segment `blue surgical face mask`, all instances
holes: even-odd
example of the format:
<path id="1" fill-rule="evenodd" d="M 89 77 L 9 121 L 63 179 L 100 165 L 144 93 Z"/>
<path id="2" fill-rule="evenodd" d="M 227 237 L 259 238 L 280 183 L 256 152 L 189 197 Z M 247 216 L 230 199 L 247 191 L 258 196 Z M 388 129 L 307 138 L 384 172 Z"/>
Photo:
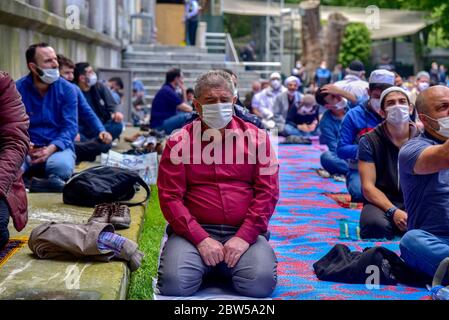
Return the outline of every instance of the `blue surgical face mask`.
<path id="1" fill-rule="evenodd" d="M 228 103 L 223 103 L 204 105 L 202 107 L 202 119 L 205 124 L 210 128 L 219 130 L 224 128 L 231 122 L 234 111 L 233 104 L 232 102 Z"/>
<path id="2" fill-rule="evenodd" d="M 40 79 L 45 83 L 50 85 L 57 81 L 60 77 L 60 73 L 58 68 L 54 69 L 43 69 L 39 68 L 42 74 L 39 75 Z"/>
<path id="3" fill-rule="evenodd" d="M 89 77 L 88 78 L 88 83 L 89 87 L 92 87 L 96 85 L 98 81 L 98 78 L 96 73 L 92 73 L 94 74 Z"/>

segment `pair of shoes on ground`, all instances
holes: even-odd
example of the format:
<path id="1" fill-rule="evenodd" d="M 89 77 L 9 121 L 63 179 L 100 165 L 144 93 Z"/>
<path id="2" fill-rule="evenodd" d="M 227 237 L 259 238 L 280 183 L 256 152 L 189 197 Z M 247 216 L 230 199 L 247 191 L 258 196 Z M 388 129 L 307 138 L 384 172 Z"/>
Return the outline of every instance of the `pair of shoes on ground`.
<path id="1" fill-rule="evenodd" d="M 122 229 L 128 229 L 131 223 L 131 219 L 130 210 L 128 206 L 117 203 L 104 203 L 96 206 L 93 214 L 88 221 L 90 222 L 94 221 L 100 223 L 109 223 L 113 225 L 115 229 L 119 230 Z"/>
<path id="2" fill-rule="evenodd" d="M 156 146 L 158 142 L 158 140 L 156 137 L 152 136 L 144 137 L 143 135 L 139 137 L 132 143 L 131 144 L 133 148 L 145 148 L 151 145 Z"/>
<path id="3" fill-rule="evenodd" d="M 62 193 L 65 185 L 65 181 L 61 179 L 57 176 L 52 175 L 45 179 L 37 178 L 33 177 L 29 182 L 29 189 L 30 193 Z"/>

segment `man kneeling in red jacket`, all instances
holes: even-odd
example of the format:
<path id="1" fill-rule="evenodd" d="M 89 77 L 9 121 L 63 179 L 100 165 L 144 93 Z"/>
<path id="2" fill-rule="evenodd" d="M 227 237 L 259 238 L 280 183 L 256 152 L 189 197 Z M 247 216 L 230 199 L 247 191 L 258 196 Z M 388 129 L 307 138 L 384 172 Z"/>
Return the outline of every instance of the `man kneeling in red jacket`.
<path id="1" fill-rule="evenodd" d="M 27 200 L 25 188 L 22 178 L 21 166 L 24 161 L 29 149 L 30 142 L 28 133 L 29 119 L 26 113 L 24 105 L 13 80 L 5 73 L 0 71 L 0 251 L 6 245 L 9 239 L 8 225 L 10 216 L 12 217 L 15 228 L 19 231 L 23 230 L 27 223 Z"/>

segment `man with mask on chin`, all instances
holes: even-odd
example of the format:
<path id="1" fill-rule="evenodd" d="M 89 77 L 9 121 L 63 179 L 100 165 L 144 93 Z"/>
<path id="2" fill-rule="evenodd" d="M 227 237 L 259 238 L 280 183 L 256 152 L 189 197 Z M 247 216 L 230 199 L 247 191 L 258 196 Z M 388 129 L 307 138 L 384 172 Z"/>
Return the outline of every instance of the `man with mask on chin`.
<path id="1" fill-rule="evenodd" d="M 168 237 L 161 256 L 157 288 L 160 294 L 168 296 L 190 296 L 196 293 L 207 278 L 214 279 L 215 285 L 230 284 L 238 294 L 249 297 L 263 298 L 271 295 L 277 284 L 277 262 L 275 254 L 269 243 L 268 224 L 279 198 L 278 163 L 270 144 L 269 136 L 262 130 L 234 115 L 233 106 L 236 102 L 235 91 L 231 76 L 224 71 L 218 70 L 201 75 L 196 84 L 194 105 L 201 117 L 172 136 L 167 142 L 159 167 L 158 186 L 161 209 L 169 224 L 167 231 Z M 249 143 L 256 143 L 253 148 Z"/>
<path id="2" fill-rule="evenodd" d="M 82 62 L 75 65 L 74 83 L 80 88 L 83 93 L 85 98 L 106 129 L 111 135 L 113 140 L 119 139 L 124 127 L 123 124 L 124 115 L 118 111 L 119 105 L 114 98 L 109 88 L 104 84 L 99 81 L 97 75 L 92 67 L 88 62 Z M 87 133 L 87 135 L 91 136 L 95 135 L 95 133 Z"/>
<path id="3" fill-rule="evenodd" d="M 369 133 L 362 137 L 359 144 L 358 163 L 363 193 L 366 201 L 362 210 L 360 220 L 360 234 L 362 239 L 392 239 L 396 236 L 402 236 L 407 230 L 407 215 L 405 208 L 398 167 L 398 156 L 400 148 L 409 140 L 417 136 L 418 132 L 416 125 L 412 122 L 410 117 L 414 110 L 414 106 L 410 103 L 409 92 L 399 87 L 391 87 L 383 92 L 381 98 L 381 116 L 386 120 Z"/>
<path id="4" fill-rule="evenodd" d="M 424 131 L 418 137 L 407 142 L 402 148 L 399 154 L 399 167 L 401 184 L 408 216 L 407 223 L 408 231 L 403 237 L 400 244 L 401 256 L 408 265 L 414 269 L 433 277 L 441 261 L 449 256 L 449 120 L 449 88 L 444 86 L 433 86 L 420 94 L 417 99 L 416 106 L 420 118 L 424 126 Z"/>
<path id="5" fill-rule="evenodd" d="M 337 146 L 337 154 L 339 158 L 348 161 L 348 165 L 349 169 L 346 178 L 346 183 L 348 191 L 352 198 L 353 202 L 364 202 L 361 186 L 360 177 L 358 170 L 357 158 L 358 148 L 358 144 L 361 137 L 372 130 L 383 121 L 380 112 L 381 107 L 380 98 L 383 91 L 394 85 L 395 77 L 394 73 L 386 70 L 379 69 L 372 72 L 369 79 L 369 88 L 368 92 L 370 99 L 363 104 L 352 108 L 346 115 L 342 123 L 340 133 L 340 139 Z"/>
<path id="6" fill-rule="evenodd" d="M 281 75 L 276 72 L 270 75 L 270 86 L 254 96 L 252 103 L 253 113 L 261 119 L 264 126 L 270 129 L 274 128 L 275 124 L 273 120 L 274 115 L 273 110 L 275 99 L 281 94 L 288 90 L 282 85 L 281 79 Z"/>
<path id="7" fill-rule="evenodd" d="M 31 147 L 28 158 L 23 166 L 26 176 L 33 178 L 31 185 L 31 191 L 61 192 L 65 182 L 72 176 L 75 164 L 74 141 L 78 131 L 77 114 L 77 94 L 72 85 L 60 76 L 57 56 L 54 49 L 44 42 L 29 47 L 26 52 L 27 66 L 31 73 L 17 82 L 17 88 L 22 96 L 30 122 L 29 132 L 31 140 Z"/>

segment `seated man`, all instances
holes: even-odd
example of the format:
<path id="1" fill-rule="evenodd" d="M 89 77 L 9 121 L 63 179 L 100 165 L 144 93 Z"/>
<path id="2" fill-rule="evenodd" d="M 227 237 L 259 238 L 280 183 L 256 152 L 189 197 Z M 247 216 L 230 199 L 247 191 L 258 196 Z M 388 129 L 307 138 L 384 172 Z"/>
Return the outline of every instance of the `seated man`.
<path id="1" fill-rule="evenodd" d="M 179 88 L 182 89 L 184 88 L 183 76 L 180 69 L 170 69 L 166 75 L 166 82 L 157 93 L 152 104 L 150 124 L 151 128 L 159 131 L 163 131 L 169 136 L 174 130 L 182 128 L 192 116 L 193 108 L 183 101 L 182 97 L 175 90 Z"/>
<path id="2" fill-rule="evenodd" d="M 79 87 L 75 85 L 73 86 L 77 92 L 78 102 L 78 123 L 79 127 L 78 134 L 75 140 L 75 150 L 77 162 L 89 161 L 92 162 L 96 160 L 96 157 L 103 153 L 107 153 L 111 149 L 112 137 L 107 131 L 95 113 L 87 102 Z M 61 76 L 71 83 L 74 79 L 75 64 L 68 58 L 60 54 L 58 56 L 58 60 Z M 87 131 L 86 128 L 90 128 Z"/>
<path id="3" fill-rule="evenodd" d="M 416 125 L 410 121 L 410 116 L 414 111 L 407 91 L 398 87 L 391 87 L 383 92 L 381 98 L 381 116 L 387 120 L 360 139 L 358 154 L 358 162 L 363 194 L 366 200 L 360 218 L 360 234 L 362 239 L 392 239 L 397 235 L 401 235 L 407 231 L 407 219 L 398 171 L 398 156 L 400 148 L 410 139 L 416 137 L 418 132 Z"/>
<path id="4" fill-rule="evenodd" d="M 293 105 L 293 107 L 289 110 L 285 127 L 284 132 L 285 136 L 314 136 L 319 135 L 319 113 L 320 109 L 318 104 L 317 104 L 314 95 L 306 94 L 303 98 L 301 103 L 297 105 Z"/>
<path id="5" fill-rule="evenodd" d="M 75 67 L 74 82 L 81 90 L 86 100 L 93 110 L 104 126 L 107 132 L 109 132 L 114 140 L 119 138 L 123 130 L 123 114 L 118 111 L 119 105 L 113 97 L 109 88 L 104 84 L 98 81 L 98 77 L 89 63 L 78 63 Z M 88 128 L 83 128 L 83 132 L 89 131 L 88 136 L 94 136 L 94 131 L 87 127 Z"/>
<path id="6" fill-rule="evenodd" d="M 327 145 L 328 151 L 323 152 L 320 159 L 322 167 L 332 176 L 346 175 L 348 171 L 348 163 L 338 157 L 336 151 L 340 133 L 341 124 L 348 108 L 348 98 L 353 98 L 353 96 L 335 86 L 329 85 L 318 89 L 315 96 L 318 104 L 323 106 L 327 109 L 324 113 L 320 122 L 320 145 Z"/>
<path id="7" fill-rule="evenodd" d="M 287 91 L 287 90 L 282 84 L 281 79 L 281 75 L 276 72 L 270 75 L 270 79 L 269 86 L 254 96 L 252 101 L 253 113 L 261 119 L 264 126 L 270 129 L 274 127 L 275 123 L 272 121 L 274 116 L 273 109 L 275 100 L 277 96 Z"/>
<path id="8" fill-rule="evenodd" d="M 61 191 L 65 182 L 72 176 L 75 164 L 74 141 L 78 131 L 77 114 L 77 94 L 72 84 L 60 77 L 57 56 L 53 48 L 44 43 L 31 45 L 26 52 L 27 65 L 31 73 L 17 82 L 17 88 L 21 95 L 30 119 L 30 125 L 29 132 L 32 144 L 28 159 L 24 165 L 24 171 L 32 176 L 42 175 L 49 180 L 49 187 L 53 189 L 48 191 Z"/>
<path id="9" fill-rule="evenodd" d="M 346 178 L 346 183 L 348 191 L 352 198 L 352 202 L 364 202 L 361 186 L 360 177 L 358 170 L 357 157 L 359 140 L 364 134 L 369 132 L 382 122 L 382 118 L 379 114 L 380 110 L 380 97 L 383 91 L 388 88 L 393 86 L 395 77 L 394 74 L 386 70 L 374 70 L 370 75 L 368 92 L 370 99 L 363 104 L 357 106 L 348 111 L 342 123 L 340 133 L 340 138 L 337 147 L 337 154 L 339 158 L 348 161 L 349 169 Z"/>
<path id="10" fill-rule="evenodd" d="M 111 93 L 117 104 L 121 105 L 123 104 L 124 92 L 124 85 L 123 80 L 119 77 L 113 77 L 108 80 L 108 86 L 111 91 Z"/>
<path id="11" fill-rule="evenodd" d="M 27 131 L 29 124 L 29 119 L 19 94 L 13 81 L 9 75 L 0 71 L 0 160 L 0 252 L 9 241 L 9 233 L 8 226 L 10 217 L 12 218 L 15 227 L 20 233 L 27 223 L 27 198 L 25 189 L 21 175 L 20 164 L 24 162 L 27 153 L 29 149 L 30 139 Z"/>
<path id="12" fill-rule="evenodd" d="M 400 244 L 401 256 L 409 266 L 430 276 L 434 275 L 437 268 L 441 261 L 449 256 L 449 160 L 449 88 L 442 86 L 434 86 L 421 93 L 416 100 L 416 107 L 425 130 L 418 137 L 407 142 L 402 148 L 399 154 L 399 167 L 401 184 L 408 216 L 407 225 L 409 230 L 403 237 Z"/>
<path id="13" fill-rule="evenodd" d="M 284 131 L 286 120 L 290 109 L 299 106 L 302 102 L 303 96 L 298 90 L 300 84 L 300 80 L 296 77 L 292 76 L 287 78 L 284 83 L 288 90 L 282 93 L 277 96 L 274 102 L 273 110 L 274 116 L 274 120 L 279 131 L 280 132 Z"/>
<path id="14" fill-rule="evenodd" d="M 200 115 L 199 119 L 185 127 L 168 141 L 160 164 L 158 182 L 160 206 L 170 226 L 168 230 L 169 237 L 163 250 L 160 262 L 158 288 L 162 295 L 173 296 L 190 296 L 199 290 L 206 276 L 220 275 L 230 282 L 235 290 L 243 296 L 263 298 L 270 296 L 275 288 L 277 280 L 277 263 L 275 254 L 268 242 L 268 224 L 279 198 L 278 164 L 268 136 L 265 132 L 233 115 L 233 105 L 236 101 L 232 79 L 225 71 L 211 71 L 197 79 L 194 104 Z M 201 144 L 201 138 L 213 136 L 214 154 L 212 161 L 209 161 L 210 145 Z M 190 143 L 199 144 L 199 153 L 206 156 L 196 158 L 195 152 L 191 153 Z M 237 163 L 237 155 L 242 156 L 243 162 Z M 243 146 L 255 143 L 254 148 Z M 255 154 L 248 152 L 248 149 L 255 150 Z M 256 158 L 249 159 L 257 154 Z"/>

